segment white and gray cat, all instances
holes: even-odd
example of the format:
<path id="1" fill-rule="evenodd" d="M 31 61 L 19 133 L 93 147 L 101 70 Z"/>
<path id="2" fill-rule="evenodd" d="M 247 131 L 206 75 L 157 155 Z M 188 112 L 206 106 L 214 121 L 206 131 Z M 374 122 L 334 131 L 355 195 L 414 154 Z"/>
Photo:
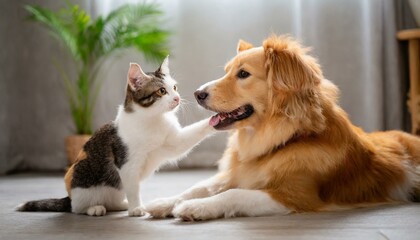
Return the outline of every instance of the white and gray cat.
<path id="1" fill-rule="evenodd" d="M 137 63 L 131 63 L 128 71 L 126 96 L 124 104 L 120 106 L 116 119 L 97 130 L 83 148 L 76 161 L 66 173 L 65 180 L 68 197 L 60 199 L 48 199 L 28 202 L 18 207 L 17 211 L 47 211 L 70 212 L 95 216 L 105 215 L 107 211 L 117 211 L 128 210 L 129 216 L 143 216 L 145 212 L 139 192 L 141 181 L 152 174 L 163 164 L 180 158 L 185 155 L 197 144 L 215 131 L 209 124 L 209 119 L 205 119 L 183 128 L 182 129 L 175 114 L 180 102 L 180 97 L 177 91 L 176 81 L 171 78 L 168 66 L 168 58 L 166 58 L 159 68 L 154 72 L 145 74 Z"/>

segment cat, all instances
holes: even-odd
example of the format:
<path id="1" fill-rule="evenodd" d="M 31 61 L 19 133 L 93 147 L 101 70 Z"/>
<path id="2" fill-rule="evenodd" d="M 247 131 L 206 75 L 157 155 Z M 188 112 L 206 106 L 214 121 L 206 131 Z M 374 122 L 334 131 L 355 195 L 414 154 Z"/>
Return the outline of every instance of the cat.
<path id="1" fill-rule="evenodd" d="M 105 215 L 107 211 L 123 211 L 128 209 L 128 216 L 142 216 L 146 213 L 140 197 L 140 181 L 153 174 L 162 164 L 179 159 L 184 156 L 198 143 L 216 131 L 209 123 L 209 119 L 204 119 L 182 129 L 175 114 L 180 104 L 180 96 L 177 91 L 176 81 L 170 75 L 167 57 L 156 71 L 146 74 L 137 63 L 131 63 L 128 71 L 126 96 L 123 104 L 119 106 L 117 117 L 113 122 L 105 125 L 95 132 L 89 141 L 85 144 L 76 161 L 69 169 L 64 177 L 68 196 L 61 199 L 48 199 L 28 202 L 21 205 L 16 209 L 20 211 L 45 211 L 68 212 L 93 216 L 100 216 Z"/>

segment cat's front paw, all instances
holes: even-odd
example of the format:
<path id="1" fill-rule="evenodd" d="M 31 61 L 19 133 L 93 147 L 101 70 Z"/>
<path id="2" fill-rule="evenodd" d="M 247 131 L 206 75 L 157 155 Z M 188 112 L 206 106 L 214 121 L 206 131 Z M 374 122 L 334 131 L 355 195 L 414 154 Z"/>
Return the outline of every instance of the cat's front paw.
<path id="1" fill-rule="evenodd" d="M 145 211 L 149 213 L 151 217 L 156 218 L 163 218 L 172 217 L 172 211 L 174 208 L 181 200 L 175 197 L 171 198 L 163 198 L 155 200 L 148 204 L 146 206 Z"/>
<path id="2" fill-rule="evenodd" d="M 128 215 L 131 217 L 140 217 L 145 215 L 146 213 L 146 212 L 143 207 L 139 206 L 138 207 L 131 209 L 128 210 Z"/>
<path id="3" fill-rule="evenodd" d="M 173 212 L 173 216 L 181 219 L 184 221 L 195 221 L 215 219 L 220 217 L 223 215 L 219 211 L 218 207 L 204 199 L 194 199 L 185 201 L 174 208 Z"/>

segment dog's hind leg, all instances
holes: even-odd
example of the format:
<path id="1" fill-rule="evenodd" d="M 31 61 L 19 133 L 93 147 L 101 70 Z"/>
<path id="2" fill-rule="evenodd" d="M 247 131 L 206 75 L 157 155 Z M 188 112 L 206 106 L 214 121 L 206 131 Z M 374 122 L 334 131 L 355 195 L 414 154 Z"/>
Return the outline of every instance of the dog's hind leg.
<path id="1" fill-rule="evenodd" d="M 420 137 L 416 136 L 406 133 L 395 131 L 391 131 L 398 137 L 398 141 L 404 146 L 407 156 L 409 156 L 402 160 L 407 160 L 403 164 L 405 169 L 406 175 L 408 181 L 408 185 L 413 189 L 408 190 L 411 194 L 411 201 L 420 202 Z"/>

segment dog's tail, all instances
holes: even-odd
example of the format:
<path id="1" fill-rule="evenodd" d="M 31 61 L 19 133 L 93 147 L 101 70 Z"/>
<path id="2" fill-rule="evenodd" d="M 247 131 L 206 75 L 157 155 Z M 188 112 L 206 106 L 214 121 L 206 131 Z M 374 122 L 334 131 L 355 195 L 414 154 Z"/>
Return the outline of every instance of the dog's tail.
<path id="1" fill-rule="evenodd" d="M 58 199 L 46 199 L 34 201 L 30 201 L 20 205 L 16 208 L 17 211 L 40 212 L 44 211 L 45 212 L 71 212 L 71 200 L 68 196 L 64 198 Z"/>

